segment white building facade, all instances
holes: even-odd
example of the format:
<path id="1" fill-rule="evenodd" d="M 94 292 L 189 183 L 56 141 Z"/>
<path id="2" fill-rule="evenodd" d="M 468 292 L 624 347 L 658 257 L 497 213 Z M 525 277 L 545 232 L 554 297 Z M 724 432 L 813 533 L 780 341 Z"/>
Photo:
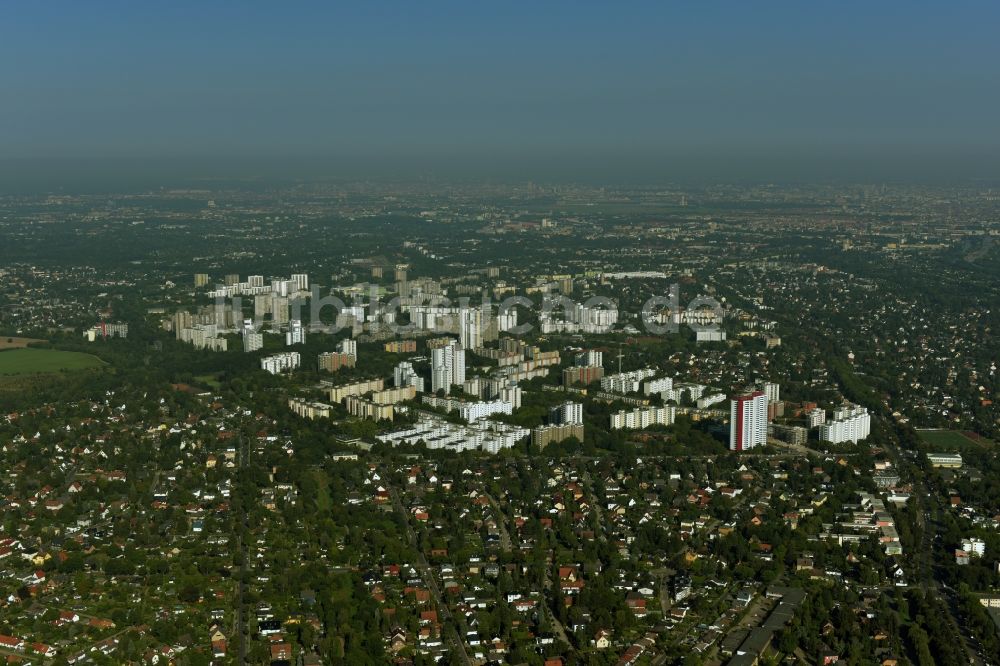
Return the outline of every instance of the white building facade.
<path id="1" fill-rule="evenodd" d="M 749 450 L 767 444 L 767 411 L 768 399 L 764 391 L 756 391 L 751 393 L 734 397 L 730 401 L 730 450 L 737 451 Z"/>

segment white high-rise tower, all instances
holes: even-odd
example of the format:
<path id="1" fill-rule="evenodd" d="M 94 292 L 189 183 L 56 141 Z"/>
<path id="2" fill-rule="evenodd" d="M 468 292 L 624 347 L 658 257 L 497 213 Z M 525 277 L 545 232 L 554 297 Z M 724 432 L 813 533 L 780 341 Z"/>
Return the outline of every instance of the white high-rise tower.
<path id="1" fill-rule="evenodd" d="M 742 451 L 765 445 L 767 441 L 767 415 L 768 397 L 762 390 L 747 394 L 736 396 L 730 400 L 730 449 L 734 451 Z"/>
<path id="2" fill-rule="evenodd" d="M 465 351 L 459 345 L 457 341 L 453 340 L 447 344 L 431 349 L 432 389 L 435 392 L 443 388 L 447 394 L 452 385 L 463 385 L 465 381 Z"/>

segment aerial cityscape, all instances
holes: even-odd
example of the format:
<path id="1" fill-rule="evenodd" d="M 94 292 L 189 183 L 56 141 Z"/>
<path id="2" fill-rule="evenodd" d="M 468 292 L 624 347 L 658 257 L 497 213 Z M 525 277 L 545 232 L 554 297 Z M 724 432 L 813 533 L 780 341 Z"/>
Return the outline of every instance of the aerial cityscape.
<path id="1" fill-rule="evenodd" d="M 776 39 L 746 57 L 778 64 L 754 92 L 713 61 L 698 62 L 700 39 L 714 40 L 735 69 L 745 42 L 728 23 L 713 33 L 706 8 L 552 6 L 515 18 L 497 8 L 388 4 L 382 9 L 260 6 L 143 8 L 99 2 L 100 11 L 67 3 L 3 9 L 0 54 L 26 59 L 37 32 L 53 49 L 0 79 L 12 99 L 0 116 L 0 652 L 6 664 L 529 666 L 994 665 L 1000 662 L 1000 118 L 972 110 L 964 121 L 935 106 L 923 84 L 948 82 L 952 105 L 998 102 L 996 7 L 872 8 L 872 24 L 940 34 L 933 46 L 894 33 L 879 50 L 867 45 L 866 5 L 846 3 L 838 10 L 720 5 Z M 649 80 L 674 48 L 691 59 L 690 69 L 763 110 L 782 106 L 768 93 L 790 84 L 817 95 L 805 73 L 895 66 L 895 48 L 911 51 L 913 69 L 839 124 L 818 112 L 816 124 L 764 123 L 752 110 L 717 135 L 717 89 L 673 118 L 691 124 L 676 136 L 649 121 L 685 79 L 677 62 Z M 306 106 L 332 102 L 317 76 L 329 70 L 329 86 L 355 96 L 327 130 Z M 693 30 L 669 47 L 650 38 L 673 19 Z M 522 53 L 501 55 L 490 48 L 517 26 Z M 501 104 L 485 78 L 538 109 Z M 878 76 L 860 76 L 840 92 L 860 95 Z M 380 84 L 399 88 L 411 111 L 389 100 Z M 919 86 L 906 78 L 937 57 Z M 632 115 L 604 96 L 643 107 Z M 635 67 L 610 81 L 607 67 Z M 599 79 L 572 91 L 586 71 Z"/>

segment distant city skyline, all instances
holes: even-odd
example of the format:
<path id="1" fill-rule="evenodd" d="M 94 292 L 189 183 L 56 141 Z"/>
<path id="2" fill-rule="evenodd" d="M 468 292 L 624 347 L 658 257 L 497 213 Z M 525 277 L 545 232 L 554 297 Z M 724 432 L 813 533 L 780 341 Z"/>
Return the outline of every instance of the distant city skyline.
<path id="1" fill-rule="evenodd" d="M 172 3 L 168 5 L 54 2 L 0 7 L 0 85 L 5 92 L 0 121 L 0 189 L 82 187 L 122 178 L 147 186 L 185 178 L 466 177 L 602 182 L 677 180 L 914 180 L 1000 178 L 999 76 L 1000 44 L 995 37 L 1000 5 L 970 2 L 937 5 L 897 2 L 826 5 L 782 2 L 753 5 L 731 2 L 668 6 L 638 3 L 471 4 L 394 2 L 360 6 Z"/>

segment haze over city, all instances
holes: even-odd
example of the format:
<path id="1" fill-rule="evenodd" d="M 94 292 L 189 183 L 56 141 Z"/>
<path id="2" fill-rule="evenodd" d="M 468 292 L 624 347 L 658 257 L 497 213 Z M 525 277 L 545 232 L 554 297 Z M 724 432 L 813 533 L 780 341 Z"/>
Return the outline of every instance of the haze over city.
<path id="1" fill-rule="evenodd" d="M 793 3 L 405 3 L 209 3 L 9 3 L 0 9 L 0 79 L 5 99 L 0 111 L 0 157 L 4 187 L 96 185 L 126 176 L 144 185 L 195 177 L 489 177 L 616 182 L 833 179 L 851 181 L 998 178 L 1000 45 L 994 36 L 1000 9 L 995 3 Z"/>

